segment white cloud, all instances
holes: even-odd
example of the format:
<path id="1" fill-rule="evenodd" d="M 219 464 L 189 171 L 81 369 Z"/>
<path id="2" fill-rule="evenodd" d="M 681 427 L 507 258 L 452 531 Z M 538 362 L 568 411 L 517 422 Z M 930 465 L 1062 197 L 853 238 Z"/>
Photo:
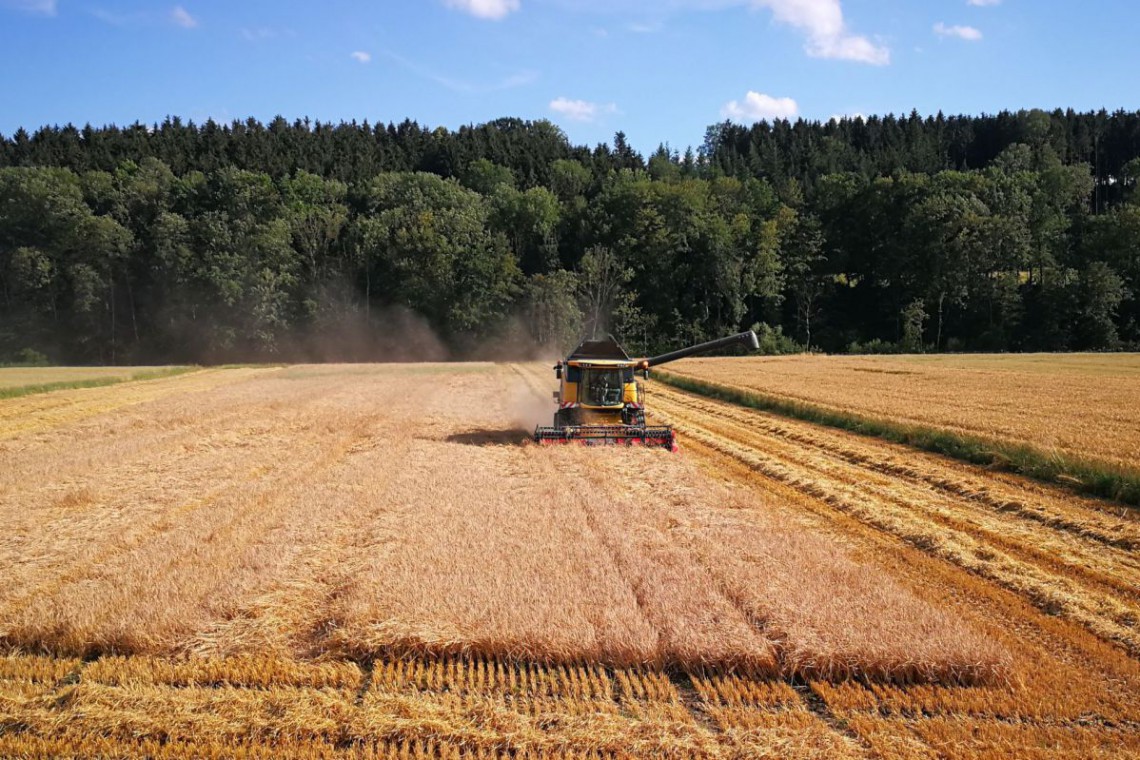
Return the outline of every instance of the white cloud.
<path id="1" fill-rule="evenodd" d="M 846 114 L 835 114 L 830 117 L 829 121 L 838 123 L 844 120 L 855 121 L 865 121 L 866 117 L 863 113 L 857 112 Z"/>
<path id="2" fill-rule="evenodd" d="M 295 37 L 297 33 L 293 30 L 288 28 L 262 27 L 246 27 L 241 29 L 241 36 L 248 41 L 253 42 L 268 40 L 284 37 Z"/>
<path id="3" fill-rule="evenodd" d="M 972 6 L 982 7 L 993 6 L 999 5 L 1003 0 L 967 0 L 967 3 Z"/>
<path id="4" fill-rule="evenodd" d="M 777 21 L 798 28 L 807 35 L 805 50 L 812 57 L 855 61 L 875 65 L 890 64 L 890 51 L 888 47 L 865 36 L 852 33 L 845 21 L 840 0 L 543 0 L 569 10 L 599 14 L 623 13 L 661 17 L 684 11 L 719 11 L 742 7 L 770 9 Z M 480 15 L 498 18 L 519 7 L 521 0 L 442 0 L 447 4 Z M 495 10 L 495 14 L 476 12 L 477 6 Z M 644 28 L 646 24 L 635 24 Z"/>
<path id="5" fill-rule="evenodd" d="M 512 12 L 519 10 L 521 0 L 444 0 L 447 6 L 463 11 L 479 18 L 497 20 L 503 18 Z"/>
<path id="6" fill-rule="evenodd" d="M 198 26 L 198 21 L 184 8 L 180 5 L 173 7 L 170 13 L 170 18 L 172 22 L 181 27 L 187 29 L 191 29 Z"/>
<path id="7" fill-rule="evenodd" d="M 365 51 L 355 51 L 350 54 L 351 58 L 362 64 L 366 64 L 371 62 L 372 58 L 371 54 Z"/>
<path id="8" fill-rule="evenodd" d="M 1 4 L 19 11 L 36 14 L 51 16 L 57 15 L 57 0 L 4 0 Z"/>
<path id="9" fill-rule="evenodd" d="M 595 121 L 599 115 L 606 113 L 613 113 L 618 110 L 615 104 L 602 104 L 581 100 L 574 100 L 563 97 L 559 97 L 549 103 L 550 110 L 573 121 L 590 122 Z"/>
<path id="10" fill-rule="evenodd" d="M 768 95 L 749 90 L 742 102 L 734 100 L 726 104 L 722 109 L 721 113 L 724 118 L 741 123 L 751 123 L 768 120 L 790 119 L 795 117 L 799 111 L 797 102 L 790 98 L 775 98 Z"/>
<path id="11" fill-rule="evenodd" d="M 953 37 L 968 41 L 980 41 L 983 37 L 982 32 L 975 27 L 957 25 L 949 26 L 941 22 L 934 25 L 933 30 L 939 37 Z"/>
<path id="12" fill-rule="evenodd" d="M 878 45 L 863 36 L 851 34 L 846 25 L 839 0 L 752 0 L 753 6 L 771 9 L 777 21 L 788 24 L 806 32 L 809 37 L 805 49 L 809 56 L 822 58 L 848 60 L 877 65 L 887 65 L 890 61 L 890 50 L 884 46 Z"/>

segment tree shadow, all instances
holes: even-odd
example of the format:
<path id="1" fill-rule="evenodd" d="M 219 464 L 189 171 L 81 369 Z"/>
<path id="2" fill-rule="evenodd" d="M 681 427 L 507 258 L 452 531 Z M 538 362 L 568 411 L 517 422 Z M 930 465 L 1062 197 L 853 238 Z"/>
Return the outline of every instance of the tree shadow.
<path id="1" fill-rule="evenodd" d="M 530 440 L 532 433 L 520 428 L 508 428 L 510 429 L 486 430 L 473 430 L 461 433 L 455 433 L 448 436 L 445 440 L 452 443 L 474 446 L 520 446 Z"/>

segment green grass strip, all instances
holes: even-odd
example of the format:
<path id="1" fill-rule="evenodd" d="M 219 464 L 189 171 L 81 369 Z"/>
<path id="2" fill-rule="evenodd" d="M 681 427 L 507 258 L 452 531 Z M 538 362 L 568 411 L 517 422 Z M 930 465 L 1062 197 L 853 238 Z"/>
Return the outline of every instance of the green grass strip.
<path id="1" fill-rule="evenodd" d="M 1048 452 L 1030 445 L 1007 443 L 933 427 L 893 422 L 729 386 L 658 370 L 654 377 L 669 386 L 713 399 L 749 408 L 882 439 L 998 470 L 1011 472 L 1048 483 L 1061 485 L 1081 493 L 1114 500 L 1136 507 L 1140 505 L 1140 471 L 1098 460 L 1077 457 L 1059 452 Z"/>
<path id="2" fill-rule="evenodd" d="M 116 385 L 121 383 L 151 380 L 175 376 L 198 370 L 198 366 L 179 366 L 139 372 L 128 376 L 116 377 L 112 376 L 70 381 L 62 381 L 5 388 L 0 388 L 0 400 L 3 400 L 62 390 L 94 388 Z"/>

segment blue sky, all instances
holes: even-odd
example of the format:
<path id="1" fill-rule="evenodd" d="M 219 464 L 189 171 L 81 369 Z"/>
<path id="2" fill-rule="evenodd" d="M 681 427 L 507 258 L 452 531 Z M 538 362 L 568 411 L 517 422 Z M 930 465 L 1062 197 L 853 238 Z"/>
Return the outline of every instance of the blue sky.
<path id="1" fill-rule="evenodd" d="M 596 144 L 623 130 L 636 148 L 647 152 L 663 141 L 677 148 L 700 144 L 707 126 L 728 117 L 744 123 L 783 115 L 825 120 L 839 114 L 924 113 L 977 113 L 1033 107 L 1140 108 L 1139 1 L 1123 0 L 1077 3 L 1066 0 L 437 0 L 326 0 L 319 2 L 188 0 L 143 3 L 136 0 L 0 0 L 0 134 L 47 124 L 157 122 L 169 114 L 196 121 L 305 116 L 322 120 L 416 121 L 452 128 L 504 116 L 552 119 L 577 143 Z"/>

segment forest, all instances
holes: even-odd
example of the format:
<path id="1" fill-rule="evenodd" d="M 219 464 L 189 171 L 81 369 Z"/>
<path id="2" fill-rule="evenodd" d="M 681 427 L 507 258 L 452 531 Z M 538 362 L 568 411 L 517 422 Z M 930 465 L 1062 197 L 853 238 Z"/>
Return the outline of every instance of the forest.
<path id="1" fill-rule="evenodd" d="M 695 148 L 637 153 L 620 131 L 609 145 L 575 146 L 554 123 L 508 119 L 451 130 L 405 122 L 382 125 L 277 120 L 194 124 L 173 117 L 158 125 L 51 127 L 0 137 L 0 363 L 126 364 L 521 357 L 571 345 L 583 334 L 611 331 L 632 350 L 651 351 L 756 327 L 768 352 L 1140 351 L 1140 112 L 1031 111 L 977 116 L 900 116 L 711 126 Z"/>

